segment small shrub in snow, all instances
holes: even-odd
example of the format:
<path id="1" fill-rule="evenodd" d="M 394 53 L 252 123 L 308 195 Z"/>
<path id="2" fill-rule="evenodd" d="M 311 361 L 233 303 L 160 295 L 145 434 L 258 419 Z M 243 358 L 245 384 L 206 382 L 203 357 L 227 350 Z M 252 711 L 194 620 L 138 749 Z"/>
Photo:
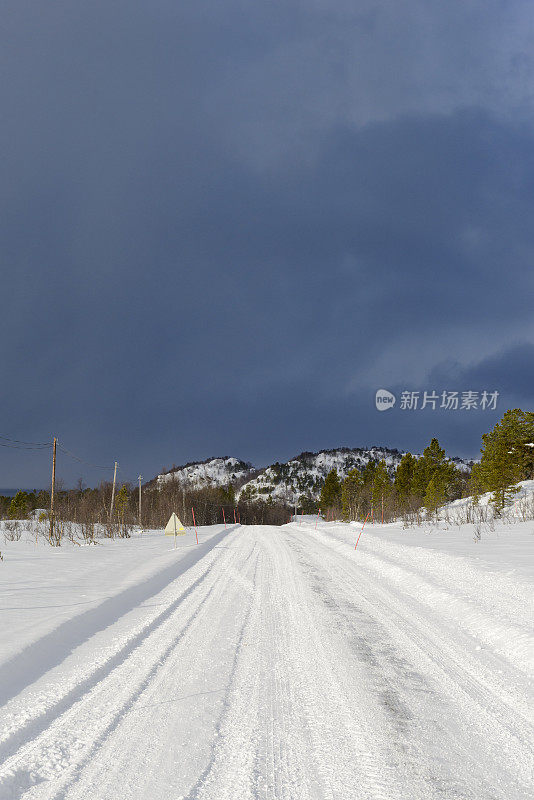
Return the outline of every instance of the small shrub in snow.
<path id="1" fill-rule="evenodd" d="M 11 520 L 4 523 L 4 537 L 5 541 L 17 541 L 21 539 L 22 530 L 19 520 Z"/>

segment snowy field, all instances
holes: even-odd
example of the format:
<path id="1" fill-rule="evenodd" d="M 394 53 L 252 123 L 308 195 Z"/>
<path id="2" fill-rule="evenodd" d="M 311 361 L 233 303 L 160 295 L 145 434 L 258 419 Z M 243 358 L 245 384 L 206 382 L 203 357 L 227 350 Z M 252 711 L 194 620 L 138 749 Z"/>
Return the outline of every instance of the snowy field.
<path id="1" fill-rule="evenodd" d="M 236 526 L 200 528 L 198 547 L 192 532 L 174 542 L 156 531 L 95 546 L 52 548 L 29 539 L 0 544 L 4 560 L 0 562 L 0 798 L 63 800 L 249 800 L 530 800 L 534 795 L 534 723 L 532 710 L 534 667 L 534 522 L 504 522 L 483 530 L 477 543 L 474 526 L 446 521 L 407 530 L 396 524 L 366 526 L 356 551 L 354 545 L 361 526 L 305 520 L 281 528 Z"/>

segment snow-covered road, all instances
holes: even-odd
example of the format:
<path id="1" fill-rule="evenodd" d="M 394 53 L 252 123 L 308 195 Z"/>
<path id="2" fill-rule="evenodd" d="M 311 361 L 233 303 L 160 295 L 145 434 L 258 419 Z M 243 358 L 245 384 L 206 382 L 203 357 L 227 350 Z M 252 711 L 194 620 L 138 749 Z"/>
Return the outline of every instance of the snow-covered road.
<path id="1" fill-rule="evenodd" d="M 32 670 L 29 686 L 14 688 L 1 710 L 0 797 L 57 800 L 244 800 L 249 798 L 313 800 L 530 800 L 534 791 L 534 730 L 532 714 L 532 588 L 504 574 L 472 569 L 463 559 L 429 551 L 424 555 L 370 534 L 354 552 L 349 526 L 292 526 L 240 527 L 213 539 L 173 573 L 168 563 L 151 584 L 153 592 L 131 590 L 131 607 L 108 601 L 104 618 L 74 648 Z"/>

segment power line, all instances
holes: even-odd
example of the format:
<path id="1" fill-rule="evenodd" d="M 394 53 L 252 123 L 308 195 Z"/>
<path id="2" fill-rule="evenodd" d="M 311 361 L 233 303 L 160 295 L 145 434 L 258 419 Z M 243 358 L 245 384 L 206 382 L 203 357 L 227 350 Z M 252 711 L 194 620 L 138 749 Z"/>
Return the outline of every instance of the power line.
<path id="1" fill-rule="evenodd" d="M 0 442 L 0 447 L 22 450 L 41 451 L 46 450 L 51 448 L 53 446 L 50 444 L 44 445 L 40 445 L 32 446 L 34 445 L 16 444 L 7 444 L 3 442 Z"/>
<path id="2" fill-rule="evenodd" d="M 31 451 L 40 451 L 52 449 L 52 442 L 33 442 L 15 439 L 0 434 L 0 447 L 12 449 Z M 114 466 L 108 465 L 99 465 L 91 463 L 70 451 L 57 440 L 57 447 L 65 454 L 74 460 L 91 468 L 113 471 Z M 117 470 L 118 464 L 115 468 Z"/>
<path id="3" fill-rule="evenodd" d="M 43 448 L 52 446 L 51 442 L 29 442 L 12 438 L 6 436 L 0 435 L 0 439 L 8 442 L 20 445 L 25 445 L 37 447 L 43 447 Z"/>
<path id="4" fill-rule="evenodd" d="M 66 449 L 59 441 L 58 443 L 59 449 L 70 457 L 78 462 L 86 465 L 93 468 L 100 469 L 109 470 L 113 470 L 114 468 L 113 466 L 103 465 L 98 465 L 90 463 Z"/>

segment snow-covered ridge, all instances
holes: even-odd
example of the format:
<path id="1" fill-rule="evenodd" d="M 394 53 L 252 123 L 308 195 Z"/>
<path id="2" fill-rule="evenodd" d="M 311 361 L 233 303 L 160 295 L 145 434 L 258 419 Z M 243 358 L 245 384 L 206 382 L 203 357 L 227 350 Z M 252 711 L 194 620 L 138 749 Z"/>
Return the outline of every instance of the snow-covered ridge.
<path id="1" fill-rule="evenodd" d="M 167 472 L 160 474 L 156 477 L 156 485 L 159 487 L 170 481 L 175 481 L 190 488 L 202 488 L 208 486 L 223 486 L 239 484 L 255 473 L 251 464 L 232 457 L 221 457 L 209 459 L 203 462 L 197 462 L 174 468 Z"/>
<path id="2" fill-rule="evenodd" d="M 249 463 L 230 457 L 210 459 L 174 468 L 157 476 L 155 482 L 158 487 L 173 480 L 190 488 L 202 488 L 208 486 L 226 486 L 230 483 L 239 489 L 238 497 L 245 491 L 248 499 L 266 499 L 270 496 L 274 500 L 292 503 L 304 495 L 314 499 L 318 498 L 324 481 L 329 471 L 335 469 L 342 480 L 352 468 L 363 469 L 368 462 L 384 460 L 392 477 L 405 453 L 396 449 L 374 446 L 369 448 L 349 448 L 345 447 L 315 452 L 305 452 L 284 463 L 277 462 L 261 470 L 256 469 Z M 469 470 L 474 462 L 455 458 L 450 458 L 458 469 Z"/>
<path id="3" fill-rule="evenodd" d="M 385 460 L 390 476 L 394 474 L 402 458 L 405 453 L 395 449 L 374 446 L 370 448 L 340 448 L 312 453 L 306 452 L 283 464 L 275 463 L 245 484 L 241 489 L 239 495 L 244 492 L 251 499 L 268 497 L 290 503 L 296 502 L 303 495 L 317 500 L 328 471 L 335 469 L 342 480 L 351 469 L 357 468 L 361 470 L 371 461 Z M 457 458 L 450 459 L 458 469 L 469 470 L 474 463 Z"/>
<path id="4" fill-rule="evenodd" d="M 292 503 L 303 495 L 313 498 L 318 498 L 324 481 L 329 471 L 335 469 L 342 479 L 353 468 L 363 469 L 371 460 L 386 462 L 390 474 L 394 473 L 403 455 L 399 450 L 380 447 L 372 447 L 368 449 L 356 448 L 342 448 L 322 451 L 315 453 L 305 452 L 285 463 L 274 463 L 258 476 L 249 481 L 241 488 L 240 495 L 245 491 L 250 498 L 266 498 L 270 496 L 274 499 Z"/>

